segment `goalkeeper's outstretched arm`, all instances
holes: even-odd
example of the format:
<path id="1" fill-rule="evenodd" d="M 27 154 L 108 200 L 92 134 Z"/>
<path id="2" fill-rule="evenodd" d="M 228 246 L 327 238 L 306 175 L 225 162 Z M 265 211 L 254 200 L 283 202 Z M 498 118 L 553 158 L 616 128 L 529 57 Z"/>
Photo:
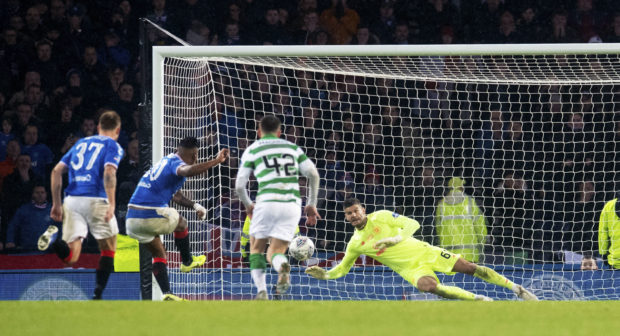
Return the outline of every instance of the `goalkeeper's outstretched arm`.
<path id="1" fill-rule="evenodd" d="M 318 266 L 312 266 L 306 269 L 305 273 L 317 279 L 323 280 L 334 279 L 340 278 L 348 273 L 354 264 L 356 259 L 359 257 L 359 253 L 352 252 L 348 248 L 342 261 L 335 267 L 328 271 Z"/>

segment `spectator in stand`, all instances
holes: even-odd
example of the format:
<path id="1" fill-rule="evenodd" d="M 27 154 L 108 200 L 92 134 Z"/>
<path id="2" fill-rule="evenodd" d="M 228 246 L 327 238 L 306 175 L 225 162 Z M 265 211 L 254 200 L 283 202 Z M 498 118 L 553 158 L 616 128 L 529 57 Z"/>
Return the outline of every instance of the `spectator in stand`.
<path id="1" fill-rule="evenodd" d="M 45 26 L 50 27 L 54 26 L 55 27 L 64 27 L 68 24 L 66 14 L 66 6 L 64 0 L 50 0 L 49 14 L 45 20 Z"/>
<path id="2" fill-rule="evenodd" d="M 28 252 L 37 251 L 37 245 L 38 237 L 46 230 L 49 225 L 58 225 L 59 223 L 53 222 L 49 215 L 52 206 L 48 202 L 46 188 L 42 185 L 36 185 L 32 190 L 31 202 L 26 203 L 19 207 L 10 222 L 7 230 L 6 249 L 16 249 L 20 252 Z"/>
<path id="3" fill-rule="evenodd" d="M 90 46 L 84 47 L 83 56 L 83 60 L 81 68 L 80 68 L 82 83 L 81 82 L 82 92 L 86 95 L 84 97 L 88 107 L 95 108 L 101 105 L 104 101 L 105 97 L 103 97 L 104 92 L 103 88 L 105 83 L 106 73 L 106 69 L 104 65 L 99 62 L 95 46 Z"/>
<path id="4" fill-rule="evenodd" d="M 15 106 L 20 103 L 25 102 L 27 94 L 27 90 L 30 86 L 35 85 L 41 86 L 41 76 L 37 71 L 33 70 L 29 70 L 24 74 L 23 78 L 24 84 L 21 91 L 15 92 L 11 97 L 9 101 L 9 106 Z"/>
<path id="5" fill-rule="evenodd" d="M 120 38 L 114 30 L 110 29 L 105 33 L 104 38 L 104 43 L 103 47 L 99 50 L 98 57 L 103 65 L 109 68 L 115 65 L 119 66 L 124 69 L 128 67 L 131 60 L 131 56 L 129 50 L 122 46 Z"/>
<path id="6" fill-rule="evenodd" d="M 55 118 L 50 124 L 53 126 L 49 127 L 54 130 L 54 136 L 49 139 L 48 143 L 57 160 L 69 150 L 78 139 L 76 135 L 80 128 L 80 124 L 76 119 L 72 107 L 68 104 L 63 104 L 60 110 L 60 116 Z"/>
<path id="7" fill-rule="evenodd" d="M 132 139 L 134 140 L 129 141 L 127 148 L 126 155 L 121 161 L 117 172 L 117 178 L 119 186 L 119 190 L 123 188 L 120 186 L 124 183 L 129 183 L 133 185 L 132 192 L 135 187 L 138 183 L 142 175 L 139 158 L 139 143 L 137 139 Z"/>
<path id="8" fill-rule="evenodd" d="M 3 71 L 3 75 L 0 79 L 0 91 L 13 86 L 20 81 L 20 75 L 26 67 L 28 58 L 25 51 L 24 45 L 21 40 L 18 40 L 18 32 L 13 28 L 7 27 L 3 29 L 2 39 L 0 42 L 0 65 L 0 70 Z M 10 94 L 5 97 L 10 97 Z"/>
<path id="9" fill-rule="evenodd" d="M 13 124 L 13 130 L 14 134 L 18 135 L 23 136 L 27 126 L 32 124 L 39 125 L 41 120 L 34 116 L 33 109 L 31 106 L 24 102 L 17 105 L 17 112 L 15 115 L 15 120 Z"/>
<path id="10" fill-rule="evenodd" d="M 107 101 L 112 101 L 118 97 L 119 89 L 121 84 L 125 83 L 125 70 L 121 66 L 117 65 L 112 65 L 108 70 L 108 74 L 107 79 L 105 92 L 106 91 L 105 95 Z"/>
<path id="11" fill-rule="evenodd" d="M 396 23 L 393 36 L 393 40 L 392 40 L 394 44 L 412 44 L 412 40 L 411 42 L 410 37 L 409 27 L 407 23 L 403 21 Z"/>
<path id="12" fill-rule="evenodd" d="M 377 36 L 371 32 L 370 31 L 368 27 L 363 25 L 360 25 L 354 38 L 352 39 L 351 44 L 358 45 L 360 45 L 379 44 L 380 42 Z"/>
<path id="13" fill-rule="evenodd" d="M 97 35 L 86 25 L 85 10 L 81 4 L 77 4 L 67 10 L 68 23 L 69 23 L 66 29 L 62 34 L 58 42 L 58 50 L 65 54 L 58 58 L 62 60 L 62 64 L 73 65 L 81 63 L 84 49 L 88 46 L 98 42 Z M 62 67 L 61 70 L 66 71 L 70 67 Z"/>
<path id="14" fill-rule="evenodd" d="M 531 245 L 538 242 L 532 241 L 532 233 L 534 215 L 533 202 L 533 195 L 522 176 L 511 171 L 506 171 L 503 176 L 503 180 L 496 186 L 492 199 L 493 219 L 491 234 L 493 238 L 493 244 L 505 251 L 498 251 L 495 253 L 500 253 L 504 252 L 508 254 L 515 252 L 522 253 L 520 252 L 531 250 Z"/>
<path id="15" fill-rule="evenodd" d="M 38 8 L 33 6 L 26 9 L 25 22 L 25 33 L 29 40 L 36 41 L 41 40 L 44 36 L 44 28 L 42 25 L 41 14 Z"/>
<path id="16" fill-rule="evenodd" d="M 394 0 L 382 0 L 380 6 L 379 13 L 379 17 L 375 19 L 370 26 L 370 31 L 376 34 L 376 35 L 382 44 L 388 44 L 392 43 L 393 39 L 393 33 L 395 30 L 395 26 L 397 22 L 394 13 Z"/>
<path id="17" fill-rule="evenodd" d="M 225 25 L 225 29 L 223 35 L 217 39 L 221 45 L 241 45 L 246 43 L 245 38 L 241 36 L 239 24 L 235 22 L 227 22 Z"/>
<path id="18" fill-rule="evenodd" d="M 540 40 L 542 32 L 542 29 L 538 23 L 539 19 L 538 15 L 540 10 L 535 6 L 531 5 L 526 5 L 522 8 L 520 17 L 517 21 L 517 29 L 521 35 L 521 42 L 526 43 L 538 43 Z"/>
<path id="19" fill-rule="evenodd" d="M 78 139 L 91 136 L 95 134 L 96 132 L 96 125 L 94 119 L 91 117 L 87 117 L 82 119 L 82 121 L 79 132 L 75 135 L 79 138 Z"/>
<path id="20" fill-rule="evenodd" d="M 488 42 L 491 43 L 519 43 L 523 40 L 520 34 L 517 30 L 513 14 L 509 11 L 504 11 L 500 17 L 500 22 L 498 31 L 490 36 Z"/>
<path id="21" fill-rule="evenodd" d="M 357 12 L 347 6 L 346 0 L 332 0 L 332 4 L 331 8 L 325 10 L 321 13 L 320 20 L 321 26 L 324 27 L 331 37 L 331 43 L 336 44 L 349 44 L 353 36 L 357 31 L 357 27 L 360 21 L 360 18 Z"/>
<path id="22" fill-rule="evenodd" d="M 218 34 L 212 34 L 211 29 L 206 25 L 200 21 L 194 20 L 189 28 L 186 33 L 185 40 L 192 45 L 208 45 L 217 44 Z"/>
<path id="23" fill-rule="evenodd" d="M 216 18 L 217 13 L 212 2 L 208 1 L 194 0 L 185 0 L 172 2 L 170 3 L 176 7 L 173 9 L 174 13 L 173 32 L 178 36 L 185 36 L 194 24 L 195 21 L 198 21 L 208 23 L 212 23 L 216 21 L 217 17 Z"/>
<path id="24" fill-rule="evenodd" d="M 13 132 L 13 121 L 8 117 L 2 118 L 2 123 L 0 131 L 0 161 L 3 161 L 5 159 L 7 151 L 8 142 L 14 139 L 15 135 Z"/>
<path id="25" fill-rule="evenodd" d="M 290 38 L 288 32 L 284 30 L 282 25 L 280 24 L 279 9 L 275 7 L 270 7 L 266 9 L 264 16 L 264 21 L 255 28 L 254 32 L 255 36 L 254 39 L 256 44 L 261 45 L 265 44 L 272 45 L 282 45 L 289 44 Z"/>
<path id="26" fill-rule="evenodd" d="M 118 90 L 117 95 L 114 99 L 110 109 L 111 109 L 118 113 L 121 118 L 122 124 L 129 129 L 134 129 L 138 126 L 133 124 L 133 113 L 137 106 L 136 102 L 134 100 L 134 89 L 133 84 L 126 82 L 120 84 Z"/>
<path id="27" fill-rule="evenodd" d="M 578 34 L 580 42 L 587 42 L 594 36 L 600 36 L 603 32 L 604 27 L 606 23 L 605 20 L 605 15 L 596 9 L 593 4 L 594 0 L 575 0 L 575 7 L 570 12 L 568 20 L 569 22 L 569 26 L 573 27 Z"/>
<path id="28" fill-rule="evenodd" d="M 441 39 L 441 27 L 449 25 L 454 26 L 458 24 L 457 16 L 458 12 L 455 6 L 448 0 L 428 0 L 419 2 L 407 2 L 405 9 L 408 18 L 413 18 L 419 24 L 419 36 L 422 43 L 429 44 L 437 44 Z"/>
<path id="29" fill-rule="evenodd" d="M 496 34 L 496 30 L 500 23 L 500 16 L 504 11 L 504 5 L 502 0 L 488 0 L 484 1 L 472 1 L 467 5 L 474 7 L 470 10 L 464 9 L 467 14 L 463 21 L 463 22 L 468 23 L 468 32 L 470 43 L 489 43 L 489 40 Z"/>
<path id="30" fill-rule="evenodd" d="M 303 17 L 303 23 L 300 29 L 293 34 L 293 43 L 300 44 L 309 44 L 309 38 L 320 30 L 318 13 L 314 11 L 305 13 Z"/>
<path id="31" fill-rule="evenodd" d="M 568 13 L 564 10 L 561 9 L 554 11 L 551 17 L 551 28 L 543 38 L 543 42 L 550 43 L 575 43 L 580 41 L 575 30 L 571 27 L 567 25 Z"/>
<path id="32" fill-rule="evenodd" d="M 2 189 L 2 185 L 4 178 L 13 173 L 17 163 L 17 159 L 21 152 L 19 142 L 15 139 L 8 141 L 6 148 L 6 156 L 4 160 L 0 162 L 0 192 Z"/>
<path id="33" fill-rule="evenodd" d="M 151 10 L 147 13 L 146 17 L 153 22 L 163 28 L 169 31 L 175 29 L 174 24 L 176 20 L 173 14 L 168 10 L 166 0 L 152 0 L 152 6 Z M 149 26 L 150 39 L 153 45 L 165 45 L 170 38 L 164 33 L 158 29 Z"/>
<path id="34" fill-rule="evenodd" d="M 23 136 L 23 145 L 21 150 L 22 154 L 26 154 L 30 156 L 31 160 L 31 167 L 35 174 L 44 179 L 48 176 L 49 170 L 49 166 L 52 162 L 53 158 L 53 154 L 48 146 L 38 141 L 39 127 L 31 124 L 26 127 Z"/>
<path id="35" fill-rule="evenodd" d="M 27 87 L 24 103 L 25 103 L 31 106 L 34 114 L 37 118 L 42 119 L 47 115 L 49 107 L 49 100 L 46 95 L 42 90 L 40 86 L 34 84 Z"/>
<path id="36" fill-rule="evenodd" d="M 320 29 L 309 35 L 309 37 L 306 43 L 306 44 L 311 45 L 325 45 L 330 44 L 330 40 L 331 40 L 329 33 L 324 30 Z"/>
<path id="37" fill-rule="evenodd" d="M 46 39 L 43 39 L 35 43 L 36 51 L 36 60 L 32 63 L 35 70 L 40 74 L 42 86 L 45 92 L 50 92 L 60 84 L 57 79 L 61 78 L 56 62 L 53 60 L 52 49 L 52 45 L 50 41 Z"/>
<path id="38" fill-rule="evenodd" d="M 620 41 L 620 12 L 616 12 L 612 20 L 610 28 L 610 32 L 606 35 L 605 36 L 603 40 L 606 42 L 613 43 L 619 43 Z"/>
<path id="39" fill-rule="evenodd" d="M 1 226 L 0 230 L 3 234 L 0 240 L 4 241 L 6 230 L 11 219 L 20 206 L 28 202 L 31 198 L 31 192 L 34 185 L 41 184 L 41 181 L 31 168 L 31 163 L 30 156 L 22 153 L 18 156 L 15 168 L 13 173 L 5 177 L 2 184 L 1 197 Z"/>

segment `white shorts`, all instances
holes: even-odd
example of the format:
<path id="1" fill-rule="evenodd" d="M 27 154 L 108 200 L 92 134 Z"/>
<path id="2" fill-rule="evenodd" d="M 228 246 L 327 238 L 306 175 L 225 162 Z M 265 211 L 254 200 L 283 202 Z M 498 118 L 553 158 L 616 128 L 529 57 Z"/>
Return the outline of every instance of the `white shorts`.
<path id="1" fill-rule="evenodd" d="M 129 236 L 144 244 L 150 243 L 154 238 L 160 235 L 172 233 L 178 225 L 180 216 L 176 209 L 168 207 L 164 208 L 152 209 L 137 209 L 129 208 L 127 213 L 126 222 L 126 229 Z"/>
<path id="2" fill-rule="evenodd" d="M 293 238 L 301 217 L 301 207 L 295 203 L 259 202 L 254 207 L 250 228 L 250 235 L 256 239 L 272 238 L 276 238 L 281 240 L 290 242 Z"/>
<path id="3" fill-rule="evenodd" d="M 108 208 L 108 203 L 106 199 L 90 197 L 74 196 L 67 196 L 63 202 L 63 232 L 62 239 L 69 243 L 86 237 L 89 231 L 95 239 L 100 240 L 116 236 L 118 233 L 118 225 L 115 217 L 113 217 L 108 224 L 104 219 Z"/>

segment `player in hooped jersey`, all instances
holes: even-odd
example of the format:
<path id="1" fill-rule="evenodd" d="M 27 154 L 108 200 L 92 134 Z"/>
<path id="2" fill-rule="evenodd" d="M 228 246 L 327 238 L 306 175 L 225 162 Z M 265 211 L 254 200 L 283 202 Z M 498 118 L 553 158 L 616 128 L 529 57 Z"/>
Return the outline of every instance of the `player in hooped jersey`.
<path id="1" fill-rule="evenodd" d="M 309 187 L 305 211 L 307 218 L 306 224 L 312 226 L 320 216 L 316 209 L 319 181 L 319 176 L 315 165 L 304 153 L 301 148 L 290 142 L 279 138 L 281 124 L 277 117 L 269 115 L 261 119 L 258 131 L 260 139 L 247 148 L 243 153 L 236 180 L 235 189 L 248 214 L 252 219 L 250 230 L 250 261 L 251 275 L 258 292 L 256 299 L 263 300 L 268 299 L 265 270 L 266 262 L 264 252 L 268 241 L 267 259 L 278 274 L 276 289 L 277 294 L 285 294 L 290 287 L 290 265 L 285 253 L 294 235 L 301 216 L 301 196 L 299 190 L 299 173 L 307 177 Z M 251 174 L 255 176 L 258 183 L 255 205 L 250 198 L 246 186 Z"/>
<path id="2" fill-rule="evenodd" d="M 113 111 L 106 111 L 100 116 L 98 126 L 98 135 L 82 138 L 65 154 L 52 171 L 51 176 L 52 207 L 50 216 L 54 221 L 63 222 L 62 239 L 58 239 L 58 227 L 51 225 L 39 239 L 38 248 L 43 251 L 52 246 L 54 252 L 68 265 L 74 264 L 79 258 L 83 241 L 89 230 L 98 243 L 101 255 L 96 273 L 96 286 L 93 299 L 100 299 L 105 288 L 110 274 L 114 269 L 114 258 L 118 228 L 115 216 L 116 171 L 124 152 L 121 146 L 116 142 L 120 132 L 121 123 L 119 115 Z M 70 182 L 65 190 L 65 200 L 61 203 L 62 175 L 68 172 Z"/>
<path id="3" fill-rule="evenodd" d="M 180 143 L 176 152 L 170 154 L 163 158 L 143 175 L 129 202 L 126 218 L 127 234 L 145 245 L 153 255 L 153 273 L 166 301 L 178 301 L 183 299 L 171 293 L 167 267 L 166 251 L 159 235 L 174 233 L 175 244 L 181 255 L 182 263 L 180 268 L 182 272 L 189 272 L 194 268 L 202 266 L 206 260 L 206 256 L 202 255 L 197 257 L 191 255 L 188 228 L 186 219 L 179 215 L 176 209 L 168 206 L 170 200 L 182 206 L 195 209 L 200 219 L 204 219 L 206 215 L 206 210 L 203 206 L 188 199 L 180 190 L 184 183 L 186 178 L 203 174 L 212 167 L 225 161 L 228 155 L 228 149 L 222 149 L 214 160 L 197 164 L 198 142 L 195 137 L 185 137 Z"/>

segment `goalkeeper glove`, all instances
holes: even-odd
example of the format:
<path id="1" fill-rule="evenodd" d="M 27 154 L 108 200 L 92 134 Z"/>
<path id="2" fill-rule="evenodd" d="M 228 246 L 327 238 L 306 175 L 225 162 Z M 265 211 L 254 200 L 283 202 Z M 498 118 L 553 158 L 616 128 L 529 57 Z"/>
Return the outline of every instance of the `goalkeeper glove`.
<path id="1" fill-rule="evenodd" d="M 206 210 L 203 206 L 198 203 L 194 203 L 193 208 L 197 213 L 200 220 L 204 220 L 206 217 Z"/>
<path id="2" fill-rule="evenodd" d="M 327 271 L 324 269 L 320 267 L 316 266 L 311 266 L 305 270 L 305 273 L 317 279 L 322 280 L 327 280 L 328 278 Z"/>
<path id="3" fill-rule="evenodd" d="M 389 247 L 393 246 L 397 244 L 402 241 L 402 237 L 398 236 L 394 236 L 394 237 L 385 238 L 378 241 L 377 241 L 373 247 L 380 250 Z"/>

